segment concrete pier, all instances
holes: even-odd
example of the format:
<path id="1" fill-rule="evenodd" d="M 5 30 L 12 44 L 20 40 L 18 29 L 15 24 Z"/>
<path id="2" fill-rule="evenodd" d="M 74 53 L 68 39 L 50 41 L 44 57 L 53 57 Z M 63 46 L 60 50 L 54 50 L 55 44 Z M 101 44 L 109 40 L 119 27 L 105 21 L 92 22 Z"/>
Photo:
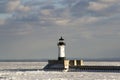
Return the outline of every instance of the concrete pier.
<path id="1" fill-rule="evenodd" d="M 79 70 L 77 71 L 81 70 L 79 71 L 83 70 L 81 71 L 87 71 L 91 70 L 95 71 L 99 70 L 100 71 L 120 71 L 120 66 L 104 66 L 90 65 L 85 65 L 83 64 L 83 60 L 60 60 L 62 61 L 56 60 L 50 60 L 49 59 L 48 64 L 44 69 L 51 70 L 63 70 L 70 71 L 74 71 Z"/>
<path id="2" fill-rule="evenodd" d="M 47 66 L 43 69 L 54 69 L 65 70 L 69 70 L 71 66 L 71 68 L 77 67 L 75 68 L 82 66 L 83 64 L 83 60 L 48 60 L 48 65 L 45 65 Z"/>
<path id="3" fill-rule="evenodd" d="M 120 66 L 96 66 L 92 65 L 88 66 L 89 65 L 84 65 L 84 64 L 83 60 L 79 59 L 81 60 L 67 60 L 65 54 L 65 47 L 66 45 L 63 38 L 61 37 L 59 40 L 58 44 L 57 42 L 58 48 L 58 60 L 48 60 L 48 63 L 44 68 L 45 71 L 46 69 L 49 70 L 67 70 L 65 71 L 74 70 L 115 70 L 119 71 L 120 70 Z"/>

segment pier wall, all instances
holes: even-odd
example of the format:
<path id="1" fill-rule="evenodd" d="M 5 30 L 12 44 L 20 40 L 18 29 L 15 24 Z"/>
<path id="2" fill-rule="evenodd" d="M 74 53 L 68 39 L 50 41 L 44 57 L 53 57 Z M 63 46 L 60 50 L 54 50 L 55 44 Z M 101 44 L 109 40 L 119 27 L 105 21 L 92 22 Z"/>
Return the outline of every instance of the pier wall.
<path id="1" fill-rule="evenodd" d="M 69 67 L 78 66 L 82 66 L 83 64 L 83 60 L 48 60 L 48 63 L 47 68 L 53 69 L 58 68 L 65 69 L 69 69 Z"/>
<path id="2" fill-rule="evenodd" d="M 83 60 L 69 60 L 69 66 L 82 66 L 83 64 Z"/>
<path id="3" fill-rule="evenodd" d="M 62 60 L 48 60 L 48 64 L 52 64 L 50 65 L 55 64 L 63 64 L 65 62 Z"/>
<path id="4" fill-rule="evenodd" d="M 107 71 L 120 71 L 120 66 L 104 66 L 90 65 L 85 65 L 83 64 L 83 60 L 50 60 L 49 59 L 48 64 L 45 68 L 46 69 L 59 70 L 69 70 L 67 71 L 72 70 L 94 70 Z"/>
<path id="5" fill-rule="evenodd" d="M 74 69 L 87 70 L 120 70 L 120 66 L 87 66 L 83 65 L 85 66 L 72 66 L 69 68 Z"/>

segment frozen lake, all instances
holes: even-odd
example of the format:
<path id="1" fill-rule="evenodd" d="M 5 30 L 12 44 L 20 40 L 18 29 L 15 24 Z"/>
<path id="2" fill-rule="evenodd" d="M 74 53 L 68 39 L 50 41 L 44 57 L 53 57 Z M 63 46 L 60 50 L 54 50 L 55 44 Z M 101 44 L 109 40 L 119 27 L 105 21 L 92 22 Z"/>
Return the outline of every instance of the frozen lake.
<path id="1" fill-rule="evenodd" d="M 48 63 L 46 62 L 0 62 L 0 80 L 120 80 L 120 72 L 96 72 L 98 71 L 94 72 L 80 71 L 78 72 L 68 72 L 52 71 L 45 71 L 41 69 Z M 120 62 L 85 62 L 85 65 L 94 65 L 92 64 L 97 65 L 114 65 L 119 66 L 120 64 Z M 19 71 L 19 69 L 25 69 L 25 71 Z M 28 69 L 32 69 L 32 71 L 26 70 Z M 11 71 L 11 69 L 14 69 L 14 71 Z M 35 68 L 35 72 L 34 70 Z"/>

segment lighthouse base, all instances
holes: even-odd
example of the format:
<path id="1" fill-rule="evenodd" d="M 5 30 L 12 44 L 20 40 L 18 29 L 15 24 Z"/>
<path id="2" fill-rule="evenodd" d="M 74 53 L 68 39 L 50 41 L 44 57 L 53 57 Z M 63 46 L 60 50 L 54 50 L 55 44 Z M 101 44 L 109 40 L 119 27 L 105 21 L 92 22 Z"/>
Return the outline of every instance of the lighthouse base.
<path id="1" fill-rule="evenodd" d="M 62 58 L 62 60 L 52 60 L 48 60 L 48 64 L 44 67 L 44 70 L 68 70 L 72 68 L 73 67 L 78 67 L 83 65 L 83 61 L 81 60 L 63 60 L 65 58 Z"/>
<path id="2" fill-rule="evenodd" d="M 62 61 L 60 60 L 65 60 L 67 58 L 65 57 L 58 57 L 58 60 Z"/>
<path id="3" fill-rule="evenodd" d="M 44 70 L 52 70 L 50 69 L 57 70 L 67 70 L 69 67 L 69 60 L 48 60 L 48 64 L 44 67 Z"/>

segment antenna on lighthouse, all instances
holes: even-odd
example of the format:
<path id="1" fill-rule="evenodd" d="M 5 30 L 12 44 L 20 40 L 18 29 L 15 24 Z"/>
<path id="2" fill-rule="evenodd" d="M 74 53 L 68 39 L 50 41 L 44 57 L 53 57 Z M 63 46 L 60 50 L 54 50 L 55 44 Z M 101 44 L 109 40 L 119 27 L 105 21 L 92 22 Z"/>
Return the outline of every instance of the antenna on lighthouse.
<path id="1" fill-rule="evenodd" d="M 66 45 L 63 38 L 62 39 L 62 35 L 60 39 L 59 38 L 58 47 L 58 60 L 64 60 L 66 58 L 65 55 L 65 45 Z"/>

